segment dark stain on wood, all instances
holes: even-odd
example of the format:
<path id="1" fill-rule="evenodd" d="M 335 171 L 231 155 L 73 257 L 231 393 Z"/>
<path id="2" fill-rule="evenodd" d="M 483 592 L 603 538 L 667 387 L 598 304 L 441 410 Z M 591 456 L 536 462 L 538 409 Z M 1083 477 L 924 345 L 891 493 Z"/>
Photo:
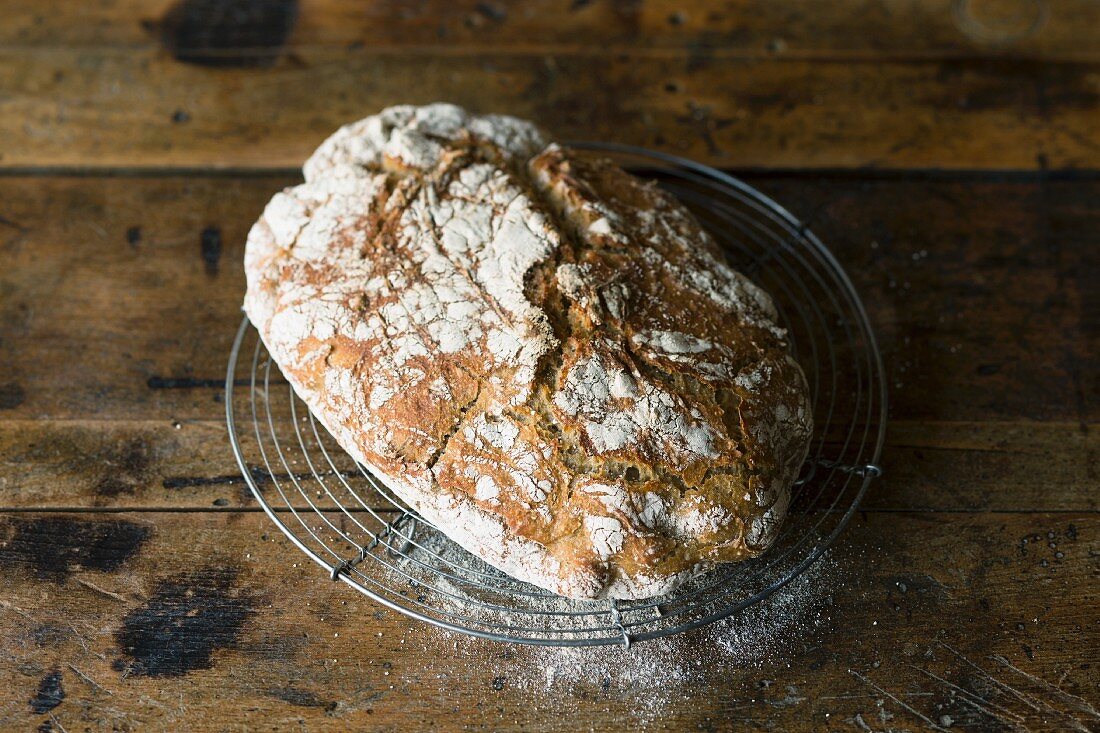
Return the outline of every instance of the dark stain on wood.
<path id="1" fill-rule="evenodd" d="M 132 226 L 127 229 L 126 236 L 126 240 L 130 247 L 136 250 L 139 246 L 142 238 L 142 230 L 140 226 Z"/>
<path id="2" fill-rule="evenodd" d="M 225 386 L 225 379 L 181 377 L 164 377 L 155 375 L 148 378 L 147 385 L 150 389 L 180 389 L 203 388 L 220 388 Z M 234 386 L 251 386 L 251 380 L 242 378 L 234 381 Z M 279 380 L 280 384 L 285 383 Z"/>
<path id="3" fill-rule="evenodd" d="M 51 646 L 55 646 L 65 641 L 70 638 L 69 631 L 65 628 L 56 624 L 48 623 L 43 623 L 34 626 L 27 634 L 27 638 L 39 648 L 45 648 Z"/>
<path id="4" fill-rule="evenodd" d="M 128 613 L 115 637 L 123 656 L 112 664 L 114 668 L 129 676 L 178 677 L 195 670 L 212 668 L 212 654 L 219 649 L 231 648 L 236 645 L 243 625 L 254 613 L 251 601 L 235 585 L 239 570 L 231 567 L 211 567 L 200 571 L 179 575 L 160 582 L 144 605 Z"/>
<path id="5" fill-rule="evenodd" d="M 170 8 L 160 21 L 147 24 L 148 28 L 157 34 L 165 48 L 179 61 L 203 66 L 232 67 L 269 66 L 279 58 L 297 20 L 298 0 L 181 0 Z"/>
<path id="6" fill-rule="evenodd" d="M 25 390 L 22 385 L 14 382 L 0 384 L 0 409 L 13 409 L 24 403 L 26 397 Z"/>
<path id="7" fill-rule="evenodd" d="M 475 7 L 476 12 L 487 19 L 496 23 L 501 23 L 507 18 L 507 11 L 503 8 L 488 2 L 478 2 Z"/>
<path id="8" fill-rule="evenodd" d="M 167 477 L 162 480 L 162 487 L 166 489 L 178 489 L 211 485 L 235 484 L 243 481 L 243 477 L 239 474 L 228 474 L 209 477 L 191 477 L 187 476 Z M 264 485 L 272 479 L 271 473 L 259 466 L 251 465 L 248 470 L 254 481 L 259 485 Z M 310 478 L 313 474 L 298 473 L 293 475 L 293 479 Z M 291 476 L 287 474 L 280 474 L 279 479 L 290 480 Z M 332 472 L 320 472 L 325 476 L 332 475 Z"/>
<path id="9" fill-rule="evenodd" d="M 200 250 L 206 273 L 211 276 L 217 275 L 218 271 L 219 262 L 222 250 L 222 238 L 220 229 L 214 226 L 208 226 L 202 231 L 200 239 Z"/>
<path id="10" fill-rule="evenodd" d="M 102 456 L 101 461 L 107 472 L 96 483 L 93 490 L 99 500 L 115 498 L 123 494 L 132 495 L 139 486 L 148 478 L 151 459 L 149 445 L 143 438 L 132 438 L 111 450 L 109 454 Z"/>
<path id="11" fill-rule="evenodd" d="M 56 708 L 65 699 L 65 693 L 62 684 L 62 674 L 60 670 L 55 669 L 43 677 L 39 684 L 35 694 L 29 701 L 32 712 L 36 714 L 44 714 Z"/>
<path id="12" fill-rule="evenodd" d="M 134 494 L 134 486 L 113 475 L 109 475 L 101 478 L 96 484 L 93 489 L 96 495 L 103 498 L 115 498 L 123 494 Z"/>
<path id="13" fill-rule="evenodd" d="M 330 712 L 336 709 L 337 705 L 336 701 L 322 699 L 312 692 L 290 686 L 271 688 L 264 692 L 269 696 L 295 706 L 315 708 L 320 708 Z"/>
<path id="14" fill-rule="evenodd" d="M 191 477 L 185 476 L 171 477 L 167 477 L 162 480 L 162 487 L 166 489 L 181 489 L 202 486 L 235 484 L 241 481 L 242 477 L 238 474 L 232 474 L 207 477 Z"/>
<path id="15" fill-rule="evenodd" d="M 10 540 L 0 544 L 0 568 L 13 567 L 27 567 L 38 579 L 62 582 L 72 573 L 82 570 L 110 572 L 116 571 L 129 559 L 136 554 L 152 533 L 151 527 L 124 520 L 88 521 L 68 516 L 50 516 L 27 519 L 21 518 L 6 519 L 0 526 L 0 537 L 10 536 Z"/>
<path id="16" fill-rule="evenodd" d="M 21 225 L 17 222 L 9 219 L 3 216 L 0 216 L 0 226 L 4 226 L 15 230 L 24 233 L 28 231 L 27 227 Z"/>
<path id="17" fill-rule="evenodd" d="M 151 389 L 178 389 L 199 388 L 222 387 L 226 384 L 224 379 L 203 379 L 187 377 L 164 377 L 153 375 L 147 381 L 147 386 Z"/>
<path id="18" fill-rule="evenodd" d="M 248 484 L 240 474 L 229 474 L 209 477 L 174 476 L 162 479 L 162 487 L 171 490 L 186 489 L 196 487 L 226 485 L 238 485 L 238 497 L 241 504 L 250 504 L 254 499 L 252 492 Z M 271 475 L 264 468 L 254 465 L 249 467 L 249 472 L 256 485 L 262 487 L 273 479 Z M 290 476 L 283 476 L 285 480 Z"/>

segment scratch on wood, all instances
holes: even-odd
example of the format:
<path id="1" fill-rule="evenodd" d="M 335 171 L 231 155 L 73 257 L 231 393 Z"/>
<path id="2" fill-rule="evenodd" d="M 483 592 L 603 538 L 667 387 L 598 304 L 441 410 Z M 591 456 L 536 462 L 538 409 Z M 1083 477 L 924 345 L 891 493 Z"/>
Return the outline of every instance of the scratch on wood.
<path id="1" fill-rule="evenodd" d="M 138 701 L 144 706 L 153 706 L 163 710 L 167 710 L 169 709 L 166 705 L 147 695 L 142 695 Z"/>
<path id="2" fill-rule="evenodd" d="M 1018 691 L 997 679 L 991 675 L 984 669 L 970 660 L 957 650 L 945 642 L 939 641 L 940 645 L 952 653 L 963 662 L 972 668 L 999 688 L 1016 698 L 1036 712 L 1041 712 L 1042 708 L 1027 695 Z"/>
<path id="3" fill-rule="evenodd" d="M 978 695 L 929 671 L 914 665 L 908 666 L 945 685 L 963 696 L 961 700 L 993 718 L 1012 726 L 1017 722 L 1022 722 L 1024 717 L 996 703 L 986 700 Z M 994 713 L 993 709 L 999 712 L 1008 717 L 1002 717 Z"/>
<path id="4" fill-rule="evenodd" d="M 32 616 L 21 609 L 15 606 L 8 601 L 0 600 L 0 608 L 11 611 L 33 622 L 38 623 L 37 619 Z"/>
<path id="5" fill-rule="evenodd" d="M 68 733 L 67 731 L 53 713 L 50 713 L 49 716 L 52 722 L 57 728 L 61 733 Z"/>
<path id="6" fill-rule="evenodd" d="M 975 710 L 979 713 L 987 716 L 1013 730 L 1025 732 L 1029 730 L 1023 723 L 1008 717 L 1003 717 L 977 702 L 973 701 L 965 696 L 953 698 L 957 701 Z"/>
<path id="7" fill-rule="evenodd" d="M 1029 673 L 1015 666 L 1006 658 L 1000 655 L 992 655 L 991 659 L 1049 691 L 1064 702 L 1073 706 L 1080 712 L 1084 713 L 1095 719 L 1100 720 L 1100 713 L 1085 700 L 1053 685 L 1044 679 Z"/>
<path id="8" fill-rule="evenodd" d="M 1055 715 L 1073 729 L 1085 733 L 1089 733 L 1090 729 L 1070 713 L 1056 709 L 1046 701 L 1017 689 L 996 678 L 984 669 L 967 658 L 960 652 L 944 642 L 940 641 L 938 643 L 998 687 L 1014 697 L 1037 713 Z M 1046 689 L 1052 690 L 1062 695 L 1068 695 L 1044 680 L 1021 670 L 1013 665 L 1004 656 L 994 655 L 990 658 Z M 1074 705 L 1084 703 L 1087 709 L 1078 709 L 1089 714 L 1095 719 L 1100 719 L 1095 710 L 1082 700 L 1069 695 L 1075 701 L 1063 700 Z"/>
<path id="9" fill-rule="evenodd" d="M 890 699 L 914 716 L 918 718 L 930 728 L 941 733 L 948 733 L 946 730 L 918 711 L 904 702 L 899 698 L 877 685 L 865 676 L 849 668 L 848 672 L 853 676 L 876 691 Z"/>
<path id="10" fill-rule="evenodd" d="M 71 663 L 67 663 L 67 665 L 73 672 L 90 685 L 97 690 L 104 692 L 109 695 L 114 696 L 113 692 L 105 688 L 94 680 L 89 676 L 80 670 Z"/>
<path id="11" fill-rule="evenodd" d="M 82 578 L 76 578 L 77 582 L 94 591 L 118 601 L 126 603 L 127 599 L 123 596 L 115 592 L 104 589 Z"/>
<path id="12" fill-rule="evenodd" d="M 867 694 L 853 694 L 826 696 L 820 696 L 814 699 L 821 700 L 843 700 L 866 699 L 874 699 L 878 697 L 869 693 Z M 924 692 L 904 692 L 898 694 L 902 697 L 932 697 L 934 693 Z"/>

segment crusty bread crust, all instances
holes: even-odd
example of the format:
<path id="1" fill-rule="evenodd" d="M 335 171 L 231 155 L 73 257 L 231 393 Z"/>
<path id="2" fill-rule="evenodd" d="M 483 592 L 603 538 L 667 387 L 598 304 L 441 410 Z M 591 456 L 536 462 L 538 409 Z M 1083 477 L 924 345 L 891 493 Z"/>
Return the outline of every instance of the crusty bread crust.
<path id="1" fill-rule="evenodd" d="M 770 297 L 725 263 L 711 238 L 675 199 L 607 162 L 583 158 L 548 141 L 535 126 L 510 117 L 473 116 L 452 105 L 393 108 L 343 128 L 322 144 L 304 167 L 307 182 L 276 195 L 250 233 L 245 258 L 248 287 L 244 308 L 291 385 L 342 447 L 419 512 L 468 550 L 522 580 L 573 598 L 644 598 L 665 593 L 716 564 L 757 555 L 773 541 L 789 502 L 790 487 L 806 455 L 812 426 L 806 379 L 790 355 Z"/>

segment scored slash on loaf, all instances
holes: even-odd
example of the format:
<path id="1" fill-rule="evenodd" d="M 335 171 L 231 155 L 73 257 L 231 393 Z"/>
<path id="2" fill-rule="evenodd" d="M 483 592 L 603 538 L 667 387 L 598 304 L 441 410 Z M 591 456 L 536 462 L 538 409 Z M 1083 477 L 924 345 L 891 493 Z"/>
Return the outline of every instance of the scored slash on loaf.
<path id="1" fill-rule="evenodd" d="M 515 577 L 572 598 L 643 598 L 664 594 L 717 564 L 758 555 L 774 540 L 813 430 L 808 390 L 768 295 L 725 263 L 712 239 L 676 199 L 608 162 L 584 158 L 552 142 L 529 122 L 502 116 L 474 116 L 453 105 L 397 106 L 340 129 L 304 165 L 305 183 L 275 195 L 249 235 L 245 258 L 248 315 L 293 388 L 343 448 L 427 519 L 468 550 Z"/>

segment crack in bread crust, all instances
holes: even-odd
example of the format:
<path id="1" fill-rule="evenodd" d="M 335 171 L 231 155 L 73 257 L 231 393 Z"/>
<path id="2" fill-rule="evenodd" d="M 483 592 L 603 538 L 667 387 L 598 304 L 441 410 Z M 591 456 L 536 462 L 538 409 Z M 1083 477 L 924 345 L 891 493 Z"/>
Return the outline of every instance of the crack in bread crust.
<path id="1" fill-rule="evenodd" d="M 715 564 L 755 555 L 771 543 L 808 444 L 811 424 L 805 379 L 790 357 L 769 297 L 725 264 L 710 238 L 678 202 L 608 163 L 583 159 L 551 143 L 532 125 L 513 118 L 471 115 L 451 105 L 393 108 L 343 128 L 323 143 L 305 165 L 306 183 L 274 197 L 248 237 L 246 311 L 293 387 L 340 444 L 413 507 L 467 549 L 510 574 L 574 598 L 642 598 L 664 593 Z"/>

